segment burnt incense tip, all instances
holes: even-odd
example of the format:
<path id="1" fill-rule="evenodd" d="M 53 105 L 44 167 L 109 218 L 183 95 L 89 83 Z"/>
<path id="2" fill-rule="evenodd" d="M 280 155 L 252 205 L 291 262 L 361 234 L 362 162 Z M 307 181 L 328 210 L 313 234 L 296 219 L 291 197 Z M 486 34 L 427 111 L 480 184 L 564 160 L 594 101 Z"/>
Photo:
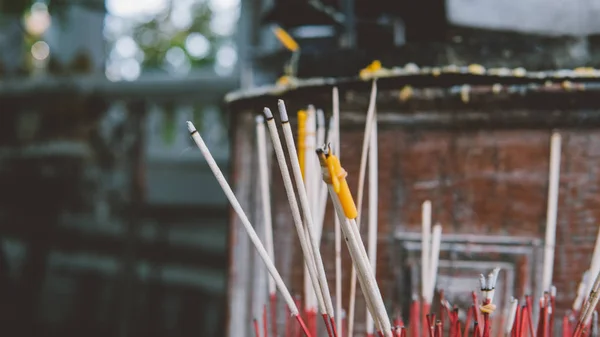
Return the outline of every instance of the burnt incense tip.
<path id="1" fill-rule="evenodd" d="M 187 121 L 186 123 L 187 125 L 188 131 L 189 129 L 190 134 L 192 134 L 197 131 L 195 127 L 191 121 Z"/>
<path id="2" fill-rule="evenodd" d="M 286 107 L 284 101 L 281 99 L 279 99 L 278 102 L 278 108 L 280 113 L 281 121 L 284 123 L 289 121 L 289 117 L 288 116 Z"/>
<path id="3" fill-rule="evenodd" d="M 265 107 L 263 111 L 264 114 L 267 119 L 268 120 L 269 120 L 273 119 L 273 115 L 270 109 L 266 107 Z"/>
<path id="4" fill-rule="evenodd" d="M 480 287 L 483 292 L 484 289 L 485 291 L 487 287 L 486 286 L 486 279 L 484 275 L 482 274 L 480 274 L 479 279 L 480 283 Z"/>
<path id="5" fill-rule="evenodd" d="M 255 120 L 257 124 L 261 124 L 264 123 L 264 117 L 261 115 L 257 115 L 255 119 Z"/>

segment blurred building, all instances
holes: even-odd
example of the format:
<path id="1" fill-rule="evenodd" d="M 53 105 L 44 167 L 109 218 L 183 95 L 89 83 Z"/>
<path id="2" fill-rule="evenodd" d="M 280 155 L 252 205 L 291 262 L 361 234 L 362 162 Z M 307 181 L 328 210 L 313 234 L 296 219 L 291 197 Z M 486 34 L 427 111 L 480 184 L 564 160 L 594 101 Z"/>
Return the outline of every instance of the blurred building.
<path id="1" fill-rule="evenodd" d="M 239 86 L 235 28 L 239 14 L 239 2 L 159 1 L 85 1 L 20 2 L 0 1 L 0 182 L 0 298 L 0 334 L 15 336 L 220 336 L 225 319 L 228 214 L 225 199 L 200 155 L 195 151 L 185 129 L 184 120 L 194 120 L 206 134 L 211 147 L 218 151 L 217 160 L 226 169 L 229 159 L 227 120 L 223 115 L 222 96 Z"/>

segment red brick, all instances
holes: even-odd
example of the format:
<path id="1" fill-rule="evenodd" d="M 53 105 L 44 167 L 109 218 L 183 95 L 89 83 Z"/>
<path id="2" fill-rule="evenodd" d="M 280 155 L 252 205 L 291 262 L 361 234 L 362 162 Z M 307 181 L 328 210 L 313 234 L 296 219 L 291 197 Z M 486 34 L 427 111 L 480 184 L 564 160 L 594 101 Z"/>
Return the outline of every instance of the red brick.
<path id="1" fill-rule="evenodd" d="M 379 236 L 377 276 L 384 292 L 389 291 L 393 282 L 391 248 L 387 239 L 398 229 L 419 231 L 421 219 L 421 203 L 429 198 L 433 203 L 433 219 L 444 224 L 444 232 L 515 235 L 543 238 L 545 229 L 550 145 L 550 132 L 533 130 L 449 132 L 445 131 L 409 131 L 394 129 L 379 132 Z M 554 280 L 559 289 L 558 303 L 562 312 L 571 305 L 580 275 L 588 268 L 600 218 L 600 131 L 564 131 L 563 138 L 556 257 Z M 277 251 L 289 251 L 292 256 L 292 266 L 286 266 L 276 260 L 278 269 L 292 268 L 285 276 L 293 290 L 302 291 L 303 266 L 295 230 L 291 221 L 290 212 L 278 169 L 275 164 L 273 191 L 275 231 L 276 238 L 288 237 L 288 240 L 277 240 Z M 363 130 L 342 131 L 342 164 L 349 174 L 348 179 L 352 192 L 356 191 Z M 324 255 L 329 280 L 333 286 L 333 213 L 329 204 L 321 249 Z M 344 305 L 347 306 L 348 289 L 350 272 L 350 260 L 343 243 L 344 289 Z M 361 299 L 357 317 L 364 317 L 364 305 Z M 523 262 L 519 269 L 531 268 Z M 365 197 L 364 212 L 368 203 Z"/>

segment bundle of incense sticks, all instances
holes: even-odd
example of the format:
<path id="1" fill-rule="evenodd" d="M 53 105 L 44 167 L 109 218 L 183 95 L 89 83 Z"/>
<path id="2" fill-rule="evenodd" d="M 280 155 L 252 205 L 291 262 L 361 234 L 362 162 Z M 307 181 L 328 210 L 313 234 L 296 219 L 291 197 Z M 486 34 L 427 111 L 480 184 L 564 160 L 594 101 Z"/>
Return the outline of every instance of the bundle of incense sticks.
<path id="1" fill-rule="evenodd" d="M 361 155 L 356 204 L 346 181 L 346 173 L 340 161 L 339 98 L 336 87 L 332 92 L 332 117 L 326 124 L 324 111 L 310 105 L 298 113 L 297 139 L 294 138 L 284 102 L 279 100 L 277 105 L 281 121 L 278 126 L 269 107 L 264 109 L 272 149 L 283 180 L 293 225 L 296 230 L 305 266 L 304 303 L 290 293 L 273 263 L 274 255 L 268 163 L 269 157 L 264 117 L 256 117 L 256 132 L 261 209 L 264 223 L 263 243 L 248 219 L 198 131 L 188 122 L 190 133 L 234 209 L 269 273 L 268 290 L 269 297 L 264 300 L 262 317 L 254 317 L 250 326 L 257 337 L 280 336 L 292 337 L 303 336 L 355 336 L 354 330 L 356 295 L 356 281 L 361 288 L 367 311 L 365 322 L 367 336 L 373 336 L 375 332 L 380 336 L 440 337 L 446 333 L 451 337 L 489 337 L 499 335 L 515 337 L 548 337 L 557 334 L 555 315 L 556 288 L 551 286 L 555 241 L 561 134 L 554 133 L 551 138 L 550 178 L 542 287 L 544 292 L 539 300 L 539 314 L 535 323 L 533 319 L 534 307 L 530 295 L 521 300 L 512 299 L 496 332 L 491 323 L 496 307 L 493 301 L 499 270 L 495 269 L 486 277 L 480 276 L 481 302 L 476 292 L 472 293 L 473 305 L 466 309 L 466 320 L 459 320 L 459 308 L 452 307 L 440 289 L 440 310 L 437 315 L 431 311 L 435 293 L 443 226 L 437 224 L 432 228 L 432 203 L 427 200 L 422 204 L 421 295 L 413 295 L 407 327 L 398 314 L 392 319 L 389 315 L 375 277 L 377 258 L 377 196 L 378 192 L 377 119 L 375 103 L 377 95 L 377 81 L 373 80 Z M 571 311 L 562 318 L 561 336 L 575 337 L 598 334 L 596 306 L 600 297 L 600 234 L 599 230 L 590 268 L 583 276 Z M 335 214 L 335 296 L 331 295 L 329 282 L 324 267 L 320 246 L 328 198 L 332 203 Z M 342 306 L 341 261 L 343 237 L 352 263 L 348 317 Z M 365 181 L 368 181 L 368 245 L 364 244 L 359 230 Z M 277 291 L 287 307 L 285 313 L 277 312 Z M 284 326 L 278 327 L 278 317 L 284 317 L 288 316 Z M 317 313 L 322 316 L 322 329 L 318 328 Z M 284 145 L 280 139 L 279 128 L 283 134 Z"/>

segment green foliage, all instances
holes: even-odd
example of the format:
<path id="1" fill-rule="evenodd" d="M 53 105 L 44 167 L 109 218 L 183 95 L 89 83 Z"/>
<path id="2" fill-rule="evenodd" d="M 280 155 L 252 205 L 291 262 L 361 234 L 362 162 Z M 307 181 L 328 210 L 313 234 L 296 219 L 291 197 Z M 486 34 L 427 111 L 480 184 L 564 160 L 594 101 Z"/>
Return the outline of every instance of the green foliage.
<path id="1" fill-rule="evenodd" d="M 210 22 L 212 15 L 206 1 L 203 1 L 192 6 L 192 12 L 193 22 L 189 28 L 181 30 L 177 29 L 171 24 L 172 16 L 172 12 L 171 8 L 167 8 L 164 13 L 159 14 L 152 20 L 138 24 L 134 28 L 133 33 L 133 37 L 144 54 L 143 68 L 159 68 L 164 64 L 165 56 L 168 50 L 173 47 L 179 47 L 184 50 L 192 67 L 199 67 L 214 63 L 214 49 L 207 57 L 200 59 L 196 59 L 190 56 L 185 47 L 185 43 L 186 39 L 190 33 L 199 33 L 205 36 L 209 41 L 212 47 L 221 40 L 210 30 Z"/>

